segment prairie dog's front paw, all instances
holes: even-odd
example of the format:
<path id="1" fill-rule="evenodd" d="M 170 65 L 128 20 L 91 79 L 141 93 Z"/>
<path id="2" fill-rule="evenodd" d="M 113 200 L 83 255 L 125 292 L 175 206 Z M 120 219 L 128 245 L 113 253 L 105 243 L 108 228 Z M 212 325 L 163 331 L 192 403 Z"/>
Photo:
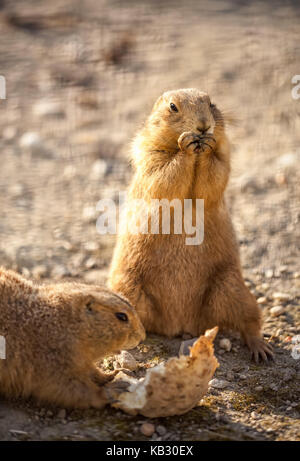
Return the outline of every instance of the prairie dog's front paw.
<path id="1" fill-rule="evenodd" d="M 180 135 L 178 140 L 178 144 L 181 150 L 182 151 L 188 153 L 197 153 L 195 154 L 204 153 L 209 153 L 213 151 L 216 145 L 216 140 L 212 134 L 204 134 L 202 135 L 191 132 L 185 132 Z"/>
<path id="2" fill-rule="evenodd" d="M 124 380 L 121 375 L 119 379 L 118 378 L 114 381 L 104 386 L 104 390 L 107 398 L 110 404 L 115 403 L 119 400 L 118 399 L 119 395 L 125 392 L 128 392 L 131 383 L 129 377 L 125 376 Z M 119 374 L 122 375 L 122 372 Z"/>
<path id="3" fill-rule="evenodd" d="M 178 145 L 181 151 L 186 153 L 191 154 L 195 152 L 195 148 L 197 145 L 199 139 L 198 135 L 190 131 L 191 132 L 183 132 L 178 139 Z"/>
<path id="4" fill-rule="evenodd" d="M 215 150 L 216 144 L 216 140 L 212 134 L 204 134 L 199 136 L 199 144 L 197 147 L 195 152 L 198 153 L 207 153 L 209 154 Z"/>

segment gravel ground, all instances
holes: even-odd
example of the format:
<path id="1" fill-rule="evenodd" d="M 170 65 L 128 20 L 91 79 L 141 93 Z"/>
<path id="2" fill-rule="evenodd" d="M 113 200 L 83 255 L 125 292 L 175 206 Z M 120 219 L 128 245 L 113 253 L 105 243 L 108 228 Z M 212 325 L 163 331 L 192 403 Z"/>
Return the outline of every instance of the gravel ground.
<path id="1" fill-rule="evenodd" d="M 277 2 L 211 1 L 167 1 L 163 2 L 90 0 L 78 1 L 54 0 L 45 7 L 34 0 L 0 1 L 0 74 L 6 78 L 7 100 L 0 100 L 0 135 L 1 157 L 0 180 L 0 250 L 1 264 L 38 280 L 80 279 L 93 283 L 105 280 L 115 240 L 115 236 L 100 236 L 96 229 L 96 203 L 103 198 L 118 199 L 118 192 L 126 189 L 132 174 L 127 155 L 130 140 L 160 93 L 165 90 L 182 87 L 197 87 L 208 92 L 216 103 L 230 114 L 235 122 L 227 128 L 232 144 L 232 176 L 227 195 L 240 243 L 242 262 L 246 282 L 257 298 L 264 315 L 264 331 L 276 352 L 276 361 L 265 366 L 257 366 L 250 362 L 247 350 L 235 335 L 217 336 L 216 355 L 220 364 L 209 392 L 198 407 L 183 416 L 153 420 L 147 436 L 146 418 L 129 416 L 113 409 L 68 412 L 64 409 L 38 407 L 34 402 L 0 401 L 0 440 L 300 440 L 299 368 L 300 360 L 294 342 L 299 331 L 299 219 L 300 101 L 291 97 L 291 77 L 299 73 L 300 51 L 299 7 L 296 1 Z M 137 375 L 142 376 L 149 364 L 156 364 L 177 352 L 181 338 L 167 340 L 157 336 L 151 336 L 133 352 L 139 364 Z M 222 338 L 230 339 L 231 348 L 228 352 L 219 345 Z M 108 357 L 103 366 L 111 369 L 114 359 Z"/>

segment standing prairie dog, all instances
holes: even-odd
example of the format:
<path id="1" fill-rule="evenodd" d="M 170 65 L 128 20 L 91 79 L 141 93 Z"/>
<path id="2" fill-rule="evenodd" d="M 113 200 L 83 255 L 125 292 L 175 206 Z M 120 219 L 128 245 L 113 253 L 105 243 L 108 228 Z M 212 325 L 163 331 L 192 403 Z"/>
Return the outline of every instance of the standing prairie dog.
<path id="1" fill-rule="evenodd" d="M 109 354 L 116 353 L 121 349 L 132 348 L 145 338 L 145 331 L 136 313 L 127 301 L 106 288 L 73 283 L 65 283 L 41 286 L 36 285 L 14 272 L 0 268 L 0 335 L 5 338 L 6 348 L 6 359 L 0 359 L 0 394 L 9 397 L 27 397 L 32 396 L 41 402 L 49 403 L 65 407 L 82 408 L 94 407 L 102 408 L 109 400 L 103 385 L 112 379 L 114 374 L 105 374 L 95 365 L 96 361 Z"/>
<path id="2" fill-rule="evenodd" d="M 170 235 L 158 234 L 132 234 L 129 229 L 133 227 L 134 213 L 129 219 L 127 232 L 119 235 L 110 270 L 109 287 L 125 295 L 135 307 L 147 331 L 170 336 L 188 333 L 197 336 L 216 325 L 223 329 L 232 329 L 240 332 L 256 361 L 272 356 L 272 347 L 264 342 L 261 335 L 261 315 L 255 299 L 244 283 L 241 272 L 238 245 L 224 197 L 224 193 L 230 174 L 230 147 L 225 132 L 224 120 L 221 112 L 210 100 L 208 95 L 196 89 L 182 89 L 164 93 L 156 102 L 151 113 L 144 126 L 134 140 L 132 157 L 135 169 L 135 174 L 129 192 L 129 204 L 136 199 L 144 199 L 146 203 L 153 199 L 183 200 L 188 199 L 204 199 L 204 239 L 201 245 L 187 245 L 185 232 L 179 235 L 171 231 Z"/>

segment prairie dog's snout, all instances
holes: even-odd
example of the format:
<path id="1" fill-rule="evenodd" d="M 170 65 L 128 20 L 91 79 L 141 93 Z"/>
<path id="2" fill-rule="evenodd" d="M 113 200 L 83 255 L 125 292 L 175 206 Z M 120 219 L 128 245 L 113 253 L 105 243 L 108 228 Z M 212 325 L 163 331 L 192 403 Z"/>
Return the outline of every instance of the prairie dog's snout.
<path id="1" fill-rule="evenodd" d="M 133 349 L 139 345 L 146 337 L 145 333 L 143 334 L 137 333 L 136 335 L 132 335 L 126 345 L 126 349 L 130 350 Z"/>
<path id="2" fill-rule="evenodd" d="M 196 126 L 192 128 L 201 134 L 213 134 L 214 129 L 215 125 L 215 120 L 212 111 L 212 105 L 208 95 L 204 94 L 199 103 L 195 112 L 196 119 L 198 119 L 194 122 Z"/>
<path id="3" fill-rule="evenodd" d="M 211 117 L 204 117 L 200 118 L 196 128 L 196 132 L 197 130 L 201 135 L 204 134 L 213 134 L 214 129 L 215 125 L 214 119 Z"/>

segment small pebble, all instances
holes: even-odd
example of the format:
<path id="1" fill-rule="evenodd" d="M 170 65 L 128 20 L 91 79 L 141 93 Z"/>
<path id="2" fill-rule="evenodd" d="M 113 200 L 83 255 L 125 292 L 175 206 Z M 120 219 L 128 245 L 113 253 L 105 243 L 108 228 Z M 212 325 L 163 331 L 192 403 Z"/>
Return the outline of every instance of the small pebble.
<path id="1" fill-rule="evenodd" d="M 260 304 L 266 304 L 267 302 L 267 298 L 263 296 L 264 297 L 260 297 L 257 299 L 257 303 Z"/>
<path id="2" fill-rule="evenodd" d="M 57 417 L 61 419 L 65 419 L 66 417 L 66 410 L 64 409 L 60 409 L 58 413 L 57 412 Z"/>
<path id="3" fill-rule="evenodd" d="M 275 179 L 276 184 L 280 185 L 281 186 L 287 183 L 287 179 L 285 174 L 282 172 L 277 172 L 275 175 L 274 179 Z"/>
<path id="4" fill-rule="evenodd" d="M 179 350 L 179 355 L 185 355 L 189 356 L 190 354 L 190 349 L 193 345 L 196 339 L 197 338 L 191 338 L 193 339 L 189 339 L 182 341 Z"/>
<path id="5" fill-rule="evenodd" d="M 141 433 L 146 436 L 149 437 L 150 437 L 154 434 L 155 430 L 155 426 L 153 424 L 149 423 L 143 423 L 140 428 Z"/>
<path id="6" fill-rule="evenodd" d="M 35 114 L 36 115 L 40 117 L 51 117 L 55 116 L 57 117 L 61 117 L 64 115 L 64 111 L 60 103 L 53 101 L 49 100 L 45 101 L 40 101 L 34 105 L 33 110 Z"/>
<path id="7" fill-rule="evenodd" d="M 156 428 L 156 432 L 161 436 L 163 436 L 167 433 L 167 429 L 163 426 L 162 425 L 158 425 Z"/>
<path id="8" fill-rule="evenodd" d="M 20 430 L 14 429 L 10 429 L 9 431 L 11 435 L 22 440 L 27 440 L 30 436 L 30 434 L 28 432 Z"/>
<path id="9" fill-rule="evenodd" d="M 274 273 L 273 269 L 267 269 L 265 272 L 265 277 L 269 279 L 273 277 Z"/>
<path id="10" fill-rule="evenodd" d="M 21 148 L 30 149 L 38 149 L 41 145 L 42 140 L 40 135 L 36 132 L 25 132 L 21 137 L 19 141 L 19 144 Z"/>
<path id="11" fill-rule="evenodd" d="M 239 187 L 242 192 L 255 191 L 258 189 L 258 185 L 256 177 L 252 176 L 248 174 L 245 174 L 239 178 L 238 185 Z"/>
<path id="12" fill-rule="evenodd" d="M 247 375 L 243 374 L 239 374 L 239 379 L 244 380 L 248 379 L 247 378 Z"/>
<path id="13" fill-rule="evenodd" d="M 230 381 L 234 380 L 234 373 L 232 371 L 228 371 L 226 375 L 226 378 Z"/>
<path id="14" fill-rule="evenodd" d="M 280 305 L 276 306 L 275 306 L 270 309 L 270 311 L 271 315 L 275 317 L 279 316 L 284 313 L 284 307 Z"/>
<path id="15" fill-rule="evenodd" d="M 255 391 L 258 392 L 264 391 L 263 390 L 263 386 L 259 385 L 255 387 Z"/>
<path id="16" fill-rule="evenodd" d="M 29 278 L 30 276 L 30 272 L 28 268 L 24 267 L 21 269 L 21 271 L 22 275 L 26 278 Z"/>
<path id="17" fill-rule="evenodd" d="M 82 217 L 85 222 L 93 222 L 96 218 L 96 210 L 95 206 L 85 206 L 83 209 L 82 213 Z"/>
<path id="18" fill-rule="evenodd" d="M 284 171 L 294 169 L 297 165 L 299 155 L 295 152 L 288 152 L 284 154 L 283 154 L 278 158 L 276 162 L 281 171 L 283 169 Z"/>
<path id="19" fill-rule="evenodd" d="M 70 273 L 66 267 L 62 265 L 58 265 L 54 267 L 51 272 L 51 276 L 56 279 L 61 279 L 69 275 L 70 275 Z"/>
<path id="20" fill-rule="evenodd" d="M 288 294 L 280 292 L 274 292 L 272 296 L 274 300 L 281 301 L 287 301 L 291 298 L 290 297 Z"/>
<path id="21" fill-rule="evenodd" d="M 288 270 L 288 266 L 286 265 L 283 265 L 279 266 L 279 272 L 282 273 L 286 273 Z"/>
<path id="22" fill-rule="evenodd" d="M 220 421 L 222 416 L 220 412 L 218 411 L 215 415 L 216 421 L 220 422 L 218 421 Z"/>
<path id="23" fill-rule="evenodd" d="M 93 257 L 89 257 L 85 263 L 85 267 L 88 269 L 91 269 L 95 267 L 97 267 L 97 259 Z"/>
<path id="24" fill-rule="evenodd" d="M 28 435 L 28 433 L 24 431 L 15 429 L 10 429 L 9 432 L 14 435 Z"/>
<path id="25" fill-rule="evenodd" d="M 213 378 L 209 383 L 209 387 L 210 386 L 216 389 L 222 389 L 226 388 L 229 384 L 228 381 L 222 380 L 217 378 Z"/>
<path id="26" fill-rule="evenodd" d="M 108 169 L 107 161 L 106 163 L 104 160 L 99 159 L 97 160 L 96 160 L 92 166 L 90 175 L 90 179 L 93 180 L 97 181 L 101 180 L 106 176 Z"/>
<path id="27" fill-rule="evenodd" d="M 18 183 L 14 183 L 9 189 L 9 193 L 11 193 L 12 194 L 14 198 L 19 198 L 24 195 L 25 191 L 25 187 L 22 184 Z"/>
<path id="28" fill-rule="evenodd" d="M 222 338 L 219 342 L 219 346 L 223 349 L 228 352 L 230 351 L 232 346 L 231 341 L 227 338 Z"/>
<path id="29" fill-rule="evenodd" d="M 83 245 L 84 249 L 89 252 L 93 252 L 99 250 L 99 244 L 97 242 L 93 242 L 91 241 L 89 242 L 85 242 Z"/>
<path id="30" fill-rule="evenodd" d="M 134 357 L 127 351 L 122 351 L 120 354 L 115 357 L 116 361 L 116 364 L 123 368 L 133 371 L 134 371 L 137 369 L 138 365 L 138 363 Z"/>

